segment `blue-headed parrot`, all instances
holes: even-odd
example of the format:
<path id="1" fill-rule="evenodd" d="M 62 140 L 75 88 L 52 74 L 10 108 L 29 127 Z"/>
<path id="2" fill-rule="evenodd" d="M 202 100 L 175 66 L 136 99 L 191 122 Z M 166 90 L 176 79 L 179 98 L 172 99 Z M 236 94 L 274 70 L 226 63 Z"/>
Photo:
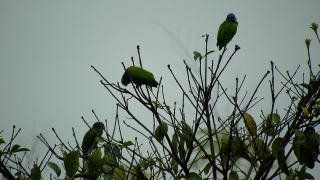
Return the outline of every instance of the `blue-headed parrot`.
<path id="1" fill-rule="evenodd" d="M 219 51 L 229 43 L 232 39 L 236 33 L 237 32 L 237 28 L 238 24 L 237 19 L 233 13 L 229 13 L 231 14 L 228 14 L 226 20 L 220 25 L 217 36 L 217 42 L 216 44 L 219 49 Z"/>
<path id="2" fill-rule="evenodd" d="M 103 123 L 101 122 L 98 122 L 94 123 L 91 129 L 87 131 L 83 138 L 82 144 L 81 148 L 82 146 L 83 153 L 84 155 L 88 155 L 91 151 L 97 148 L 96 137 L 101 136 L 105 127 Z"/>
<path id="3" fill-rule="evenodd" d="M 297 159 L 300 161 L 300 164 L 305 164 L 308 168 L 313 169 L 319 153 L 320 153 L 319 146 L 319 140 L 320 142 L 319 136 L 316 132 L 314 128 L 315 127 L 307 127 L 304 132 L 305 136 L 305 138 L 301 138 L 300 144 L 300 158 Z"/>
<path id="4" fill-rule="evenodd" d="M 121 79 L 121 83 L 125 86 L 132 82 L 138 86 L 145 85 L 147 85 L 153 87 L 157 87 L 158 83 L 155 79 L 153 74 L 150 72 L 142 68 L 134 66 L 131 66 L 127 68 L 127 69 L 124 73 Z"/>

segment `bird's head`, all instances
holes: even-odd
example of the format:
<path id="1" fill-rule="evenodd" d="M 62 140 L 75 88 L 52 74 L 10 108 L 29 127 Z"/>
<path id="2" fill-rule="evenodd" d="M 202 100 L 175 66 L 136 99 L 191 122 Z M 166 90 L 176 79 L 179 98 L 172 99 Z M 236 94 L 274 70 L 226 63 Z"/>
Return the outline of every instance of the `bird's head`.
<path id="1" fill-rule="evenodd" d="M 236 14 L 230 13 L 227 15 L 226 21 L 233 22 L 237 23 L 238 25 L 237 19 L 235 15 Z"/>
<path id="2" fill-rule="evenodd" d="M 121 79 L 121 83 L 125 86 L 127 86 L 131 81 L 130 77 L 129 76 L 128 70 L 126 70 L 123 75 Z"/>
<path id="3" fill-rule="evenodd" d="M 92 128 L 99 129 L 105 129 L 105 125 L 101 122 L 97 122 L 93 124 Z"/>
<path id="4" fill-rule="evenodd" d="M 103 132 L 104 128 L 105 130 L 105 125 L 101 122 L 97 122 L 93 124 L 92 128 L 97 130 L 98 134 L 101 136 Z"/>

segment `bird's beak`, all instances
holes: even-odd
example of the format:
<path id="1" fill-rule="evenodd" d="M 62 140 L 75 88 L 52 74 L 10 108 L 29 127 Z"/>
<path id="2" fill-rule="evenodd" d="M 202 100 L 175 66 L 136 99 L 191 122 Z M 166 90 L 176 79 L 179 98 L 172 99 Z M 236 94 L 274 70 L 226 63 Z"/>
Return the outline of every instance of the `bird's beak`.
<path id="1" fill-rule="evenodd" d="M 236 18 L 232 18 L 232 21 L 238 24 L 237 19 Z"/>

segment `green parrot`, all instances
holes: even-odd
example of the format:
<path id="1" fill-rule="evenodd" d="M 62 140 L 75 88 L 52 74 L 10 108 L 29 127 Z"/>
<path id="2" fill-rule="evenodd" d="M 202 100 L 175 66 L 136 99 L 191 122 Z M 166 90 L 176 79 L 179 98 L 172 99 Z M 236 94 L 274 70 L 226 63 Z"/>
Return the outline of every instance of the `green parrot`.
<path id="1" fill-rule="evenodd" d="M 81 148 L 82 146 L 83 153 L 84 155 L 88 155 L 91 151 L 97 148 L 96 137 L 101 136 L 105 127 L 103 123 L 101 122 L 97 122 L 95 123 L 94 123 L 91 129 L 87 131 L 83 139 Z"/>
<path id="2" fill-rule="evenodd" d="M 307 166 L 308 167 L 312 169 L 314 168 L 315 164 L 314 164 L 317 159 L 317 158 L 320 153 L 319 144 L 320 146 L 319 141 L 320 141 L 319 136 L 316 132 L 314 127 L 307 127 L 304 132 L 304 133 L 306 137 L 306 141 L 307 145 L 304 144 L 306 147 L 299 146 L 302 147 L 300 150 L 302 153 L 300 153 L 302 160 Z M 307 150 L 306 150 L 305 149 L 307 148 Z M 302 148 L 306 148 L 304 149 Z M 310 146 L 307 146 L 308 145 Z"/>
<path id="3" fill-rule="evenodd" d="M 133 66 L 131 66 L 127 68 L 127 69 L 124 73 L 121 80 L 121 83 L 125 86 L 132 82 L 136 84 L 138 86 L 140 86 L 144 84 L 153 87 L 157 87 L 158 83 L 155 79 L 153 74 L 150 72 L 139 67 Z"/>
<path id="4" fill-rule="evenodd" d="M 219 49 L 219 51 L 229 43 L 232 39 L 236 33 L 237 32 L 237 28 L 238 24 L 237 20 L 235 16 L 235 14 L 231 13 L 229 15 L 228 13 L 226 20 L 220 25 L 217 36 L 217 44 L 216 44 Z"/>
<path id="5" fill-rule="evenodd" d="M 309 138 L 307 138 L 302 141 L 301 140 L 300 149 L 300 164 L 305 164 L 308 168 L 313 169 L 315 165 L 315 159 L 313 153 L 313 148 L 311 142 Z"/>

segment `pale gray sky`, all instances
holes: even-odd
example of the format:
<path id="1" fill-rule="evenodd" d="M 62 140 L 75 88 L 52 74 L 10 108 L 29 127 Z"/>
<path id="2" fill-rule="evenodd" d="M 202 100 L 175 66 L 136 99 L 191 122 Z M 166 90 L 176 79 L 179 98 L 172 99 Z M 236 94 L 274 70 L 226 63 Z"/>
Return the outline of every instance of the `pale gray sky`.
<path id="1" fill-rule="evenodd" d="M 278 69 L 293 71 L 300 64 L 302 66 L 298 74 L 307 73 L 306 63 L 307 58 L 304 39 L 309 38 L 313 39 L 311 49 L 314 64 L 319 64 L 320 50 L 314 35 L 309 27 L 312 22 L 320 23 L 320 1 L 272 2 L 212 1 L 140 1 L 4 1 L 0 2 L 0 108 L 1 128 L 6 130 L 4 135 L 8 137 L 13 125 L 23 128 L 18 141 L 28 148 L 34 143 L 36 135 L 42 133 L 52 143 L 58 143 L 50 128 L 55 127 L 64 140 L 73 142 L 71 127 L 75 127 L 80 142 L 87 128 L 79 117 L 83 116 L 91 123 L 96 121 L 90 110 L 94 109 L 101 120 L 106 119 L 112 122 L 115 116 L 115 100 L 100 84 L 100 78 L 89 66 L 94 65 L 110 82 L 119 82 L 123 72 L 121 61 L 130 66 L 132 55 L 137 61 L 136 45 L 140 45 L 144 67 L 153 73 L 158 80 L 162 75 L 167 97 L 172 103 L 181 99 L 180 91 L 168 71 L 167 64 L 171 64 L 180 79 L 186 82 L 182 59 L 186 59 L 191 66 L 196 68 L 198 64 L 191 59 L 193 50 L 203 51 L 204 44 L 201 35 L 207 33 L 211 36 L 209 49 L 216 49 L 216 36 L 219 25 L 225 20 L 227 14 L 231 12 L 235 13 L 239 23 L 237 34 L 229 44 L 228 58 L 235 44 L 240 45 L 240 49 L 222 77 L 225 87 L 234 88 L 235 77 L 248 76 L 245 86 L 251 94 L 265 72 L 270 69 L 270 60 L 274 61 Z M 257 119 L 261 109 L 268 112 L 270 100 L 265 100 L 252 113 Z M 267 80 L 258 97 L 270 97 Z M 46 150 L 45 146 L 38 142 L 35 157 L 43 155 Z M 140 107 L 133 109 L 147 123 L 151 116 L 142 116 Z M 226 116 L 226 105 L 221 105 L 221 109 L 216 110 L 222 117 Z M 288 104 L 277 104 L 277 108 L 282 109 Z M 126 134 L 126 138 L 132 138 L 136 134 Z M 218 52 L 210 57 L 217 60 Z M 282 102 L 288 102 L 284 93 Z M 277 87 L 281 88 L 279 82 L 284 80 L 279 78 Z M 123 121 L 127 114 L 120 114 Z M 319 170 L 318 165 L 312 172 Z"/>

